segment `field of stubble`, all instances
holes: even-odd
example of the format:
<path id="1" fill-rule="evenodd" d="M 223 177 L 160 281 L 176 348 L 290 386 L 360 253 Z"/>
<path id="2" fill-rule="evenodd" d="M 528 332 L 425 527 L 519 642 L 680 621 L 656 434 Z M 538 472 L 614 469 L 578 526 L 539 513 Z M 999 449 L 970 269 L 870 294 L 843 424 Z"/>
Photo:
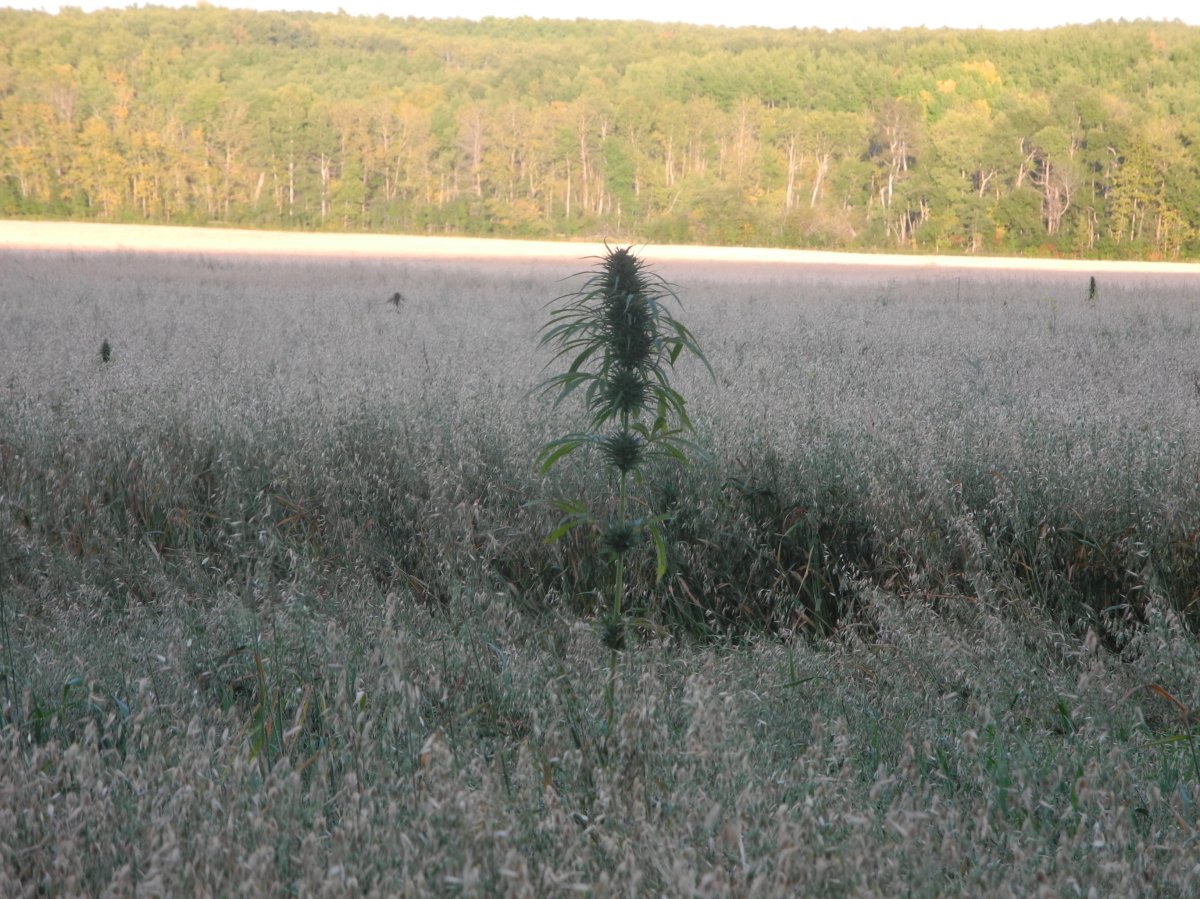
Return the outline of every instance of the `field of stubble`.
<path id="1" fill-rule="evenodd" d="M 605 573 L 585 535 L 547 545 L 553 498 L 604 496 L 601 468 L 581 457 L 541 478 L 531 465 L 538 444 L 578 426 L 578 408 L 551 409 L 532 389 L 545 374 L 535 332 L 584 259 L 353 259 L 15 250 L 0 253 L 0 887 L 4 895 L 1002 895 L 1195 895 L 1198 890 L 1200 647 L 1200 278 L 1103 272 L 1091 298 L 1087 274 L 661 262 L 717 375 L 685 365 L 675 375 L 709 455 L 686 470 L 651 469 L 639 495 L 670 514 L 668 575 L 656 585 L 652 558 L 634 567 L 630 588 L 636 635 L 618 661 L 617 721 L 607 729 L 602 692 L 610 660 L 595 625 Z"/>

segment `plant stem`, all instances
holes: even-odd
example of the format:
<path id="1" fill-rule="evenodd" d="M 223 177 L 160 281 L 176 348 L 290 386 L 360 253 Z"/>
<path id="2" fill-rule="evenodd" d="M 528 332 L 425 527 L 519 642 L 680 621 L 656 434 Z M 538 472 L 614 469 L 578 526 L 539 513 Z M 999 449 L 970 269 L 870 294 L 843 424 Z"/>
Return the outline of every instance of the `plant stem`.
<path id="1" fill-rule="evenodd" d="M 615 620 L 619 620 L 622 613 L 623 597 L 623 584 L 624 550 L 617 553 L 615 563 L 616 567 L 614 589 L 613 614 Z M 626 489 L 627 473 L 621 472 L 619 480 L 618 503 L 618 526 L 623 531 L 626 525 Z"/>
<path id="2" fill-rule="evenodd" d="M 615 688 L 618 657 L 617 644 L 615 640 L 611 648 L 609 677 L 606 692 L 607 718 L 606 735 L 611 741 L 615 719 Z M 616 554 L 615 567 L 613 604 L 611 612 L 613 628 L 619 628 L 621 624 L 624 585 L 623 581 L 624 551 Z M 627 472 L 621 471 L 619 476 L 618 491 L 617 519 L 618 527 L 624 532 L 626 521 Z M 622 413 L 622 430 L 627 432 L 629 413 Z"/>

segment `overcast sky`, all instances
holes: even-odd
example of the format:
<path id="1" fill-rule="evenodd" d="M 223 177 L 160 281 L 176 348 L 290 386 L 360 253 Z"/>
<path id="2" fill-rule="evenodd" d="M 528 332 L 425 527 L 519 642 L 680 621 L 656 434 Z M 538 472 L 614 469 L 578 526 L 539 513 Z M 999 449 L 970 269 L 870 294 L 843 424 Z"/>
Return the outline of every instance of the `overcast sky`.
<path id="1" fill-rule="evenodd" d="M 353 15 L 479 18 L 485 16 L 571 19 L 580 18 L 630 19 L 738 26 L 849 28 L 894 28 L 910 26 L 969 28 L 1044 28 L 1066 23 L 1086 23 L 1108 19 L 1178 20 L 1200 26 L 1200 2 L 1192 0 L 989 0 L 902 3 L 895 0 L 828 0 L 816 3 L 784 0 L 739 0 L 707 3 L 682 0 L 593 0 L 573 3 L 562 0 L 439 0 L 391 0 L 216 0 L 212 5 L 253 9 L 285 9 L 335 12 L 340 8 Z M 126 3 L 119 0 L 78 0 L 62 5 L 77 6 L 89 11 L 99 8 L 140 5 L 187 6 L 191 3 L 167 0 L 149 4 Z M 0 6 L 56 12 L 60 4 L 33 0 L 0 1 Z"/>

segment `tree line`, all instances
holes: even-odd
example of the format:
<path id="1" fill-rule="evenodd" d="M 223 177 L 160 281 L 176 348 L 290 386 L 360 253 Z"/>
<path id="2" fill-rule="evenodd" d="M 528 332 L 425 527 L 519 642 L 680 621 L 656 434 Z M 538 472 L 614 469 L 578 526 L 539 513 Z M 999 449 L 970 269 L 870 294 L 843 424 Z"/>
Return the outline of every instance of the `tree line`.
<path id="1" fill-rule="evenodd" d="M 0 215 L 113 221 L 542 237 L 587 235 L 651 241 L 921 251 L 1179 259 L 1200 255 L 1200 28 L 1162 22 L 1107 22 L 1028 32 L 925 30 L 838 32 L 533 19 L 432 20 L 237 11 L 204 6 L 48 13 L 0 9 Z"/>

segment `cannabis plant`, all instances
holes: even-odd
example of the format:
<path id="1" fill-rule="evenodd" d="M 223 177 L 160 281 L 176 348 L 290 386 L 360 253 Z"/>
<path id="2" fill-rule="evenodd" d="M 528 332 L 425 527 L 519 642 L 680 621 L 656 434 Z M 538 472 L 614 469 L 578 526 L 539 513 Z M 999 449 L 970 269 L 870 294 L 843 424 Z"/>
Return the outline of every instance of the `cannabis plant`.
<path id="1" fill-rule="evenodd" d="M 612 604 L 605 633 L 606 643 L 615 650 L 623 645 L 622 607 L 625 590 L 625 557 L 649 537 L 656 549 L 658 580 L 666 571 L 666 552 L 661 515 L 631 516 L 629 488 L 641 482 L 642 468 L 654 457 L 684 463 L 695 446 L 686 436 L 693 431 L 683 396 L 670 385 L 670 371 L 685 351 L 709 366 L 692 333 L 672 315 L 665 303 L 679 300 L 668 283 L 655 274 L 628 248 L 609 248 L 579 289 L 557 299 L 541 334 L 541 345 L 557 350 L 547 367 L 565 363 L 566 369 L 542 382 L 544 395 L 553 395 L 555 406 L 580 390 L 590 418 L 586 429 L 551 441 L 540 448 L 537 461 L 543 473 L 577 449 L 591 447 L 614 476 L 615 508 L 602 520 L 592 515 L 582 501 L 558 503 L 564 516 L 549 538 L 558 539 L 580 524 L 599 524 L 601 553 L 613 562 Z"/>

